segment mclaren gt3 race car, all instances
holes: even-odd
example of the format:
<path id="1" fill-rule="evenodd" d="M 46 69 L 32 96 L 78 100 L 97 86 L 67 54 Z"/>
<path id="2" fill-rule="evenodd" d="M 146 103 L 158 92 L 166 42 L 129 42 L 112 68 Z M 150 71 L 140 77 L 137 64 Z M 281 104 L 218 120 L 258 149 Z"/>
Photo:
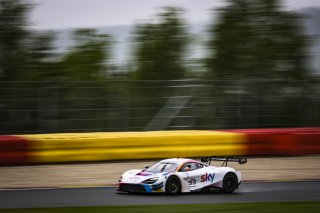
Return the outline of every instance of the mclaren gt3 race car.
<path id="1" fill-rule="evenodd" d="M 206 158 L 201 158 L 201 162 L 196 160 L 181 158 L 174 158 L 162 160 L 149 167 L 147 166 L 142 170 L 136 169 L 127 171 L 120 177 L 117 190 L 121 192 L 132 192 L 151 193 L 164 192 L 168 194 L 174 194 L 191 192 L 204 191 L 219 190 L 226 193 L 231 193 L 236 189 L 237 189 L 241 182 L 241 172 L 227 166 L 229 161 L 236 162 L 243 164 L 247 162 L 247 158 L 241 158 L 229 157 L 223 158 L 210 157 Z M 210 165 L 212 160 L 217 161 L 223 161 L 222 166 L 214 166 Z"/>

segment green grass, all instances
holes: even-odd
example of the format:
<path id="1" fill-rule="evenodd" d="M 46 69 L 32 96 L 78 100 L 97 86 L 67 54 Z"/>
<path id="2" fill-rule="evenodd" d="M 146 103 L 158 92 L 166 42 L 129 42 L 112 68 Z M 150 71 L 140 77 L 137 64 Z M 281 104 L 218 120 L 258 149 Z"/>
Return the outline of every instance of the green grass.
<path id="1" fill-rule="evenodd" d="M 147 213 L 156 213 L 160 212 L 171 213 L 216 213 L 220 212 L 225 213 L 246 213 L 250 212 L 259 213 L 278 213 L 276 212 L 283 213 L 297 213 L 303 212 L 301 213 L 320 212 L 320 200 L 315 202 L 283 202 L 261 203 L 244 203 L 222 204 L 203 204 L 171 205 L 151 205 L 121 206 L 108 206 L 86 207 L 51 208 L 8 209 L 0 209 L 0 213 L 55 213 L 59 212 L 70 213 L 83 213 L 87 212 L 92 213 L 122 213 L 127 212 L 134 213 L 132 212 Z"/>

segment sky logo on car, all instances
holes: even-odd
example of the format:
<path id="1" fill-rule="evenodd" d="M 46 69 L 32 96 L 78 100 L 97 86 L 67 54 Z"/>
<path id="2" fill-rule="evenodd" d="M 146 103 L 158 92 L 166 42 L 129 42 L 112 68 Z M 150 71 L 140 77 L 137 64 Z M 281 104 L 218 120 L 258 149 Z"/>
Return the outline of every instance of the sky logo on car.
<path id="1" fill-rule="evenodd" d="M 212 183 L 214 179 L 215 173 L 210 174 L 206 173 L 206 174 L 201 176 L 201 182 L 211 182 Z"/>

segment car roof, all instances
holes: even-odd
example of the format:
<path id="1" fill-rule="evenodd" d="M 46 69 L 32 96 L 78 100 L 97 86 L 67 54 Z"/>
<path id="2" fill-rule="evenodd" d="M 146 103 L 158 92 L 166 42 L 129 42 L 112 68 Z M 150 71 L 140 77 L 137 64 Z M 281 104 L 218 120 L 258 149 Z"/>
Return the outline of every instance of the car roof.
<path id="1" fill-rule="evenodd" d="M 199 162 L 197 161 L 192 159 L 180 158 L 168 158 L 170 159 L 166 159 L 159 161 L 162 163 L 172 163 L 180 165 L 185 163 L 188 162 Z"/>

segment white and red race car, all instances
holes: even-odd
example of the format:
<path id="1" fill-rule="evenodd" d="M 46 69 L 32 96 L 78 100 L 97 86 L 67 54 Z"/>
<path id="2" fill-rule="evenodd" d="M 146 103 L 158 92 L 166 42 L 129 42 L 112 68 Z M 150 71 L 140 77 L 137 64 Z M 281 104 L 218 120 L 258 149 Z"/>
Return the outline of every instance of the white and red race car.
<path id="1" fill-rule="evenodd" d="M 219 190 L 226 193 L 231 193 L 236 189 L 237 189 L 241 182 L 241 172 L 227 166 L 229 161 L 236 162 L 243 164 L 247 162 L 246 158 L 225 157 L 227 158 L 206 157 L 208 158 L 201 158 L 201 162 L 196 160 L 181 158 L 174 158 L 162 160 L 149 167 L 147 165 L 144 170 L 139 169 L 135 169 L 124 172 L 122 176 L 120 177 L 117 190 L 121 192 L 136 192 L 151 193 L 164 192 L 168 194 L 173 194 L 212 190 Z M 222 166 L 214 166 L 210 165 L 212 160 L 217 161 L 223 161 Z"/>

